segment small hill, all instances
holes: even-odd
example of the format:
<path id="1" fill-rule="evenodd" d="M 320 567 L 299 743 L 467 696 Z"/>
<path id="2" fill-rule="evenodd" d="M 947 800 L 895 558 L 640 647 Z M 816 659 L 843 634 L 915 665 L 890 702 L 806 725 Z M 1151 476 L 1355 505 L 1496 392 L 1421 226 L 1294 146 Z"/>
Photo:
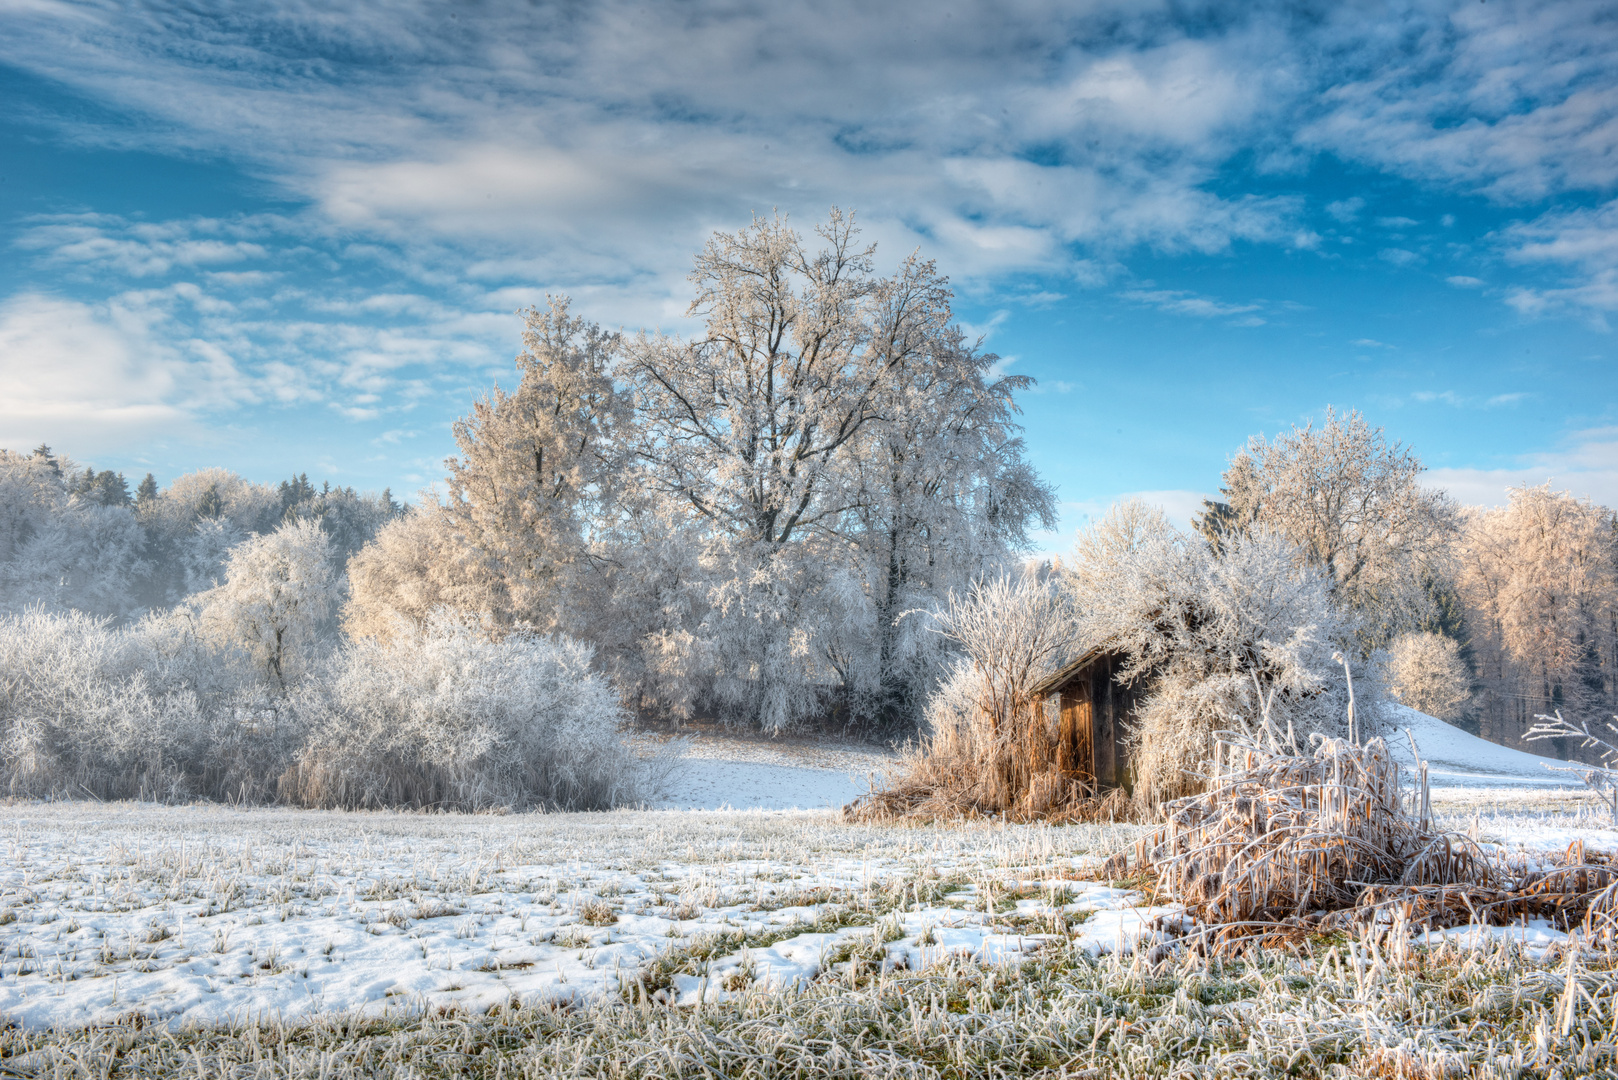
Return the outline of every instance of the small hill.
<path id="1" fill-rule="evenodd" d="M 1386 738 L 1394 758 L 1407 767 L 1412 765 L 1411 749 L 1404 730 L 1409 729 L 1423 758 L 1428 761 L 1431 786 L 1460 787 L 1514 785 L 1584 786 L 1576 774 L 1554 772 L 1548 766 L 1565 767 L 1573 763 L 1529 753 L 1498 744 L 1467 733 L 1441 720 L 1403 705 L 1388 703 L 1384 708 L 1383 718 L 1387 724 Z"/>

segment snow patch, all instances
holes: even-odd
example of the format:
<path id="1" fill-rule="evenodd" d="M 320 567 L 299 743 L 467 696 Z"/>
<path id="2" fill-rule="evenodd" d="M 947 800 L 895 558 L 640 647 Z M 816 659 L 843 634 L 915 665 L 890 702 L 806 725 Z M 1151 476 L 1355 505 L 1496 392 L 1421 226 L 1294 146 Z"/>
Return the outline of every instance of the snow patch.
<path id="1" fill-rule="evenodd" d="M 1400 704 L 1389 702 L 1384 705 L 1383 717 L 1387 725 L 1386 741 L 1395 760 L 1408 767 L 1413 767 L 1413 760 L 1405 729 L 1409 729 L 1424 760 L 1429 763 L 1429 777 L 1431 786 L 1485 786 L 1529 784 L 1568 787 L 1583 787 L 1582 782 L 1576 775 L 1554 772 L 1549 766 L 1566 767 L 1574 763 L 1532 754 L 1479 738 L 1436 718 Z"/>

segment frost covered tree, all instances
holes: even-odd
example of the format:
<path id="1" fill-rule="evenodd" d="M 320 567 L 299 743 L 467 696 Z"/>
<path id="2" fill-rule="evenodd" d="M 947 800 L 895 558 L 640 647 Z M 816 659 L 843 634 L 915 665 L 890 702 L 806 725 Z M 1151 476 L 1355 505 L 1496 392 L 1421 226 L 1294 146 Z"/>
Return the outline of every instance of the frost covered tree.
<path id="1" fill-rule="evenodd" d="M 203 636 L 219 645 L 239 647 L 251 656 L 273 688 L 284 688 L 306 665 L 336 598 L 336 584 L 329 556 L 329 540 L 315 523 L 307 521 L 286 524 L 272 532 L 243 541 L 229 550 L 225 582 L 189 599 Z"/>
<path id="2" fill-rule="evenodd" d="M 637 453 L 650 467 L 648 477 L 730 537 L 768 551 L 833 522 L 851 503 L 840 473 L 864 425 L 881 419 L 881 400 L 901 375 L 904 357 L 927 347 L 949 322 L 948 291 L 930 264 L 911 258 L 892 279 L 874 276 L 871 247 L 858 247 L 852 218 L 836 211 L 818 232 L 827 246 L 812 252 L 785 222 L 757 220 L 742 233 L 717 233 L 698 257 L 691 278 L 698 291 L 688 314 L 704 318 L 706 331 L 690 340 L 644 334 L 630 344 L 627 373 L 634 383 L 643 432 Z"/>
<path id="3" fill-rule="evenodd" d="M 135 606 L 132 588 L 146 570 L 143 536 L 129 508 L 109 493 L 103 500 L 98 474 L 89 469 L 89 486 L 73 464 L 43 448 L 27 456 L 0 450 L 0 609 L 19 610 L 38 603 L 53 609 L 75 609 L 98 615 L 124 616 Z M 107 491 L 114 491 L 118 477 L 112 476 Z"/>
<path id="4" fill-rule="evenodd" d="M 254 535 L 274 529 L 281 519 L 280 501 L 273 486 L 252 483 L 225 468 L 207 468 L 179 476 L 151 500 L 140 504 L 138 519 L 145 530 L 153 571 L 144 600 L 152 607 L 169 607 L 189 595 L 212 587 L 223 580 L 228 550 Z"/>
<path id="5" fill-rule="evenodd" d="M 144 605 L 154 608 L 171 606 L 190 594 L 212 588 L 224 579 L 227 554 L 234 546 L 254 536 L 270 533 L 286 522 L 313 520 L 331 540 L 331 556 L 336 570 L 401 509 L 386 492 L 376 496 L 326 484 L 317 489 L 303 474 L 277 486 L 252 482 L 223 468 L 205 468 L 178 477 L 165 489 L 159 489 L 154 480 L 143 481 L 133 507 L 146 535 L 145 552 L 152 571 L 141 587 Z"/>
<path id="6" fill-rule="evenodd" d="M 308 484 L 308 495 L 291 501 L 283 491 L 281 523 L 308 519 L 317 524 L 331 542 L 331 557 L 335 567 L 341 567 L 368 542 L 375 537 L 383 525 L 403 512 L 403 508 L 393 500 L 389 490 L 385 489 L 379 494 L 360 493 L 353 488 L 325 484 L 318 491 Z"/>
<path id="7" fill-rule="evenodd" d="M 1351 628 L 1331 601 L 1329 578 L 1287 538 L 1262 528 L 1226 534 L 1217 551 L 1201 537 L 1182 535 L 1153 510 L 1125 502 L 1081 536 L 1064 579 L 1078 614 L 1079 642 L 1111 645 L 1127 657 L 1120 679 L 1138 681 L 1145 691 L 1131 743 L 1137 796 L 1153 803 L 1188 791 L 1210 758 L 1217 731 L 1240 732 L 1278 748 L 1302 747 L 1314 731 L 1337 735 L 1346 732 L 1347 698 L 1342 670 L 1332 657 Z M 1363 718 L 1374 714 L 1363 706 L 1376 692 L 1368 682 L 1358 687 Z"/>
<path id="8" fill-rule="evenodd" d="M 1518 744 L 1537 714 L 1560 711 L 1571 721 L 1599 725 L 1618 708 L 1618 547 L 1613 511 L 1545 485 L 1511 490 L 1507 507 L 1469 511 L 1458 549 L 1458 590 L 1465 607 L 1465 625 L 1480 687 L 1480 722 L 1484 736 L 1509 745 Z"/>
<path id="9" fill-rule="evenodd" d="M 469 544 L 434 507 L 422 507 L 407 512 L 384 525 L 374 539 L 347 562 L 349 596 L 342 612 L 342 627 L 351 638 L 370 638 L 386 644 L 402 633 L 420 632 L 434 613 L 441 610 L 481 623 L 510 608 L 504 579 L 489 559 Z"/>
<path id="10" fill-rule="evenodd" d="M 1435 617 L 1434 586 L 1450 577 L 1449 548 L 1459 522 L 1448 496 L 1420 486 L 1421 461 L 1405 446 L 1389 442 L 1381 428 L 1372 428 L 1356 410 L 1340 416 L 1331 408 L 1318 431 L 1312 424 L 1267 441 L 1256 436 L 1231 463 L 1222 480 L 1224 501 L 1207 505 L 1196 526 L 1217 548 L 1227 537 L 1265 528 L 1284 537 L 1326 574 L 1336 605 L 1355 618 L 1361 660 L 1402 632 L 1428 628 Z"/>
<path id="11" fill-rule="evenodd" d="M 711 557 L 712 541 L 688 509 L 660 493 L 628 482 L 620 486 L 613 516 L 598 524 L 588 571 L 591 579 L 583 593 L 590 602 L 579 606 L 569 619 L 574 634 L 597 645 L 600 661 L 630 704 L 650 715 L 685 721 L 706 707 L 714 666 L 706 634 L 716 583 L 716 560 Z"/>
<path id="12" fill-rule="evenodd" d="M 611 379 L 618 336 L 570 314 L 566 298 L 553 298 L 547 310 L 524 310 L 524 351 L 516 358 L 521 380 L 510 394 L 497 387 L 454 426 L 460 456 L 448 460 L 447 497 L 441 510 L 451 529 L 496 566 L 504 582 L 504 610 L 494 613 L 505 622 L 521 621 L 549 630 L 565 617 L 570 573 L 585 555 L 592 514 L 620 461 L 614 438 L 627 410 L 624 396 Z"/>
<path id="13" fill-rule="evenodd" d="M 881 399 L 881 420 L 865 429 L 856 459 L 855 499 L 843 531 L 857 544 L 864 558 L 858 586 L 848 594 L 871 609 L 859 639 L 833 643 L 833 659 L 848 689 L 865 693 L 882 728 L 897 731 L 914 725 L 933 675 L 928 651 L 937 641 L 920 619 L 906 619 L 906 612 L 935 607 L 953 590 L 995 572 L 1009 553 L 1027 546 L 1030 525 L 1055 525 L 1053 494 L 1023 458 L 1014 395 L 1033 384 L 1027 377 L 993 374 L 999 358 L 968 343 L 957 327 L 933 333 L 927 344 L 900 358 L 901 376 L 889 384 Z"/>
<path id="14" fill-rule="evenodd" d="M 814 248 L 782 220 L 757 220 L 741 233 L 716 233 L 696 260 L 692 314 L 704 320 L 704 330 L 690 339 L 644 333 L 626 344 L 622 372 L 634 392 L 633 454 L 643 484 L 700 526 L 692 535 L 712 581 L 700 635 L 714 674 L 710 692 L 720 712 L 774 730 L 828 709 L 827 692 L 856 690 L 891 717 L 905 696 L 906 648 L 896 618 L 921 589 L 937 600 L 1018 544 L 1029 521 L 1049 513 L 1049 495 L 1022 462 L 1008 398 L 1021 382 L 987 377 L 992 360 L 965 345 L 953 324 L 948 286 L 933 264 L 913 255 L 888 277 L 876 274 L 872 247 L 859 245 L 852 217 L 834 209 Z"/>
<path id="15" fill-rule="evenodd" d="M 1385 679 L 1389 696 L 1400 703 L 1432 716 L 1448 721 L 1457 719 L 1471 698 L 1471 674 L 1462 656 L 1459 643 L 1451 637 L 1429 632 L 1403 634 L 1393 641 L 1388 650 Z"/>

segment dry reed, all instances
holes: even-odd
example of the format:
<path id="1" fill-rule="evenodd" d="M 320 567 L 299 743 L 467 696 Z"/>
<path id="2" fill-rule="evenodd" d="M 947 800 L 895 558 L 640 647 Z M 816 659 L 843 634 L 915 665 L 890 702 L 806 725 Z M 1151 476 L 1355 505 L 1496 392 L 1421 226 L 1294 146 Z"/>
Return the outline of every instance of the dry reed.
<path id="1" fill-rule="evenodd" d="M 1473 923 L 1499 924 L 1530 916 L 1552 919 L 1566 928 L 1582 923 L 1588 932 L 1610 936 L 1618 927 L 1614 914 L 1618 877 L 1608 860 L 1588 857 L 1577 842 L 1553 866 L 1537 865 L 1484 848 L 1470 838 L 1433 829 L 1425 764 L 1419 764 L 1412 795 L 1403 790 L 1400 770 L 1380 738 L 1358 745 L 1342 739 L 1317 739 L 1313 753 L 1290 755 L 1220 741 L 1205 792 L 1169 803 L 1163 825 L 1135 846 L 1135 869 L 1155 875 L 1157 888 L 1185 904 L 1203 928 L 1199 935 L 1214 948 L 1244 946 L 1260 939 L 1280 940 L 1382 920 L 1432 928 Z"/>
<path id="2" fill-rule="evenodd" d="M 1054 742 L 1037 704 L 1029 703 L 1014 711 L 1009 721 L 995 726 L 981 720 L 976 731 L 948 728 L 914 746 L 901 755 L 899 767 L 883 784 L 843 807 L 844 820 L 866 823 L 901 821 L 926 822 L 995 818 L 1009 821 L 1066 824 L 1138 821 L 1143 809 L 1121 789 L 1100 790 L 1081 779 L 1063 774 L 1057 768 Z"/>

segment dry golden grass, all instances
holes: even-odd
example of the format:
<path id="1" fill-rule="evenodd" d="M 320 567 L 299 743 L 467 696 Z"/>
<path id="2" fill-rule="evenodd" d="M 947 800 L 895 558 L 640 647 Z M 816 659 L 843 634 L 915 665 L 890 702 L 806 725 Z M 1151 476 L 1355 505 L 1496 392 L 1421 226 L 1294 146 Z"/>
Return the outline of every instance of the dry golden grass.
<path id="1" fill-rule="evenodd" d="M 1016 753 L 1015 746 L 1037 744 L 1042 733 L 1034 730 L 1032 707 L 1016 712 L 1019 722 L 1005 726 L 1008 732 L 1000 737 L 972 738 L 973 733 L 950 731 L 923 740 L 905 753 L 884 786 L 868 793 L 844 807 L 844 820 L 865 823 L 902 821 L 937 822 L 993 818 L 1017 822 L 1068 824 L 1140 821 L 1143 809 L 1120 788 L 1102 791 L 1060 774 L 1054 766 L 1055 754 Z"/>
<path id="2" fill-rule="evenodd" d="M 1359 746 L 1337 739 L 1323 739 L 1309 755 L 1285 755 L 1221 742 L 1206 792 L 1169 803 L 1163 825 L 1135 847 L 1134 871 L 1154 876 L 1158 890 L 1185 904 L 1203 925 L 1206 942 L 1216 948 L 1244 946 L 1258 939 L 1287 939 L 1387 918 L 1406 925 L 1447 926 L 1481 922 L 1501 924 L 1526 916 L 1550 918 L 1566 928 L 1581 923 L 1589 933 L 1609 935 L 1618 927 L 1613 915 L 1618 876 L 1608 860 L 1588 858 L 1579 842 L 1548 866 L 1514 861 L 1461 835 L 1434 830 L 1423 769 L 1407 810 L 1399 769 L 1380 738 Z"/>

